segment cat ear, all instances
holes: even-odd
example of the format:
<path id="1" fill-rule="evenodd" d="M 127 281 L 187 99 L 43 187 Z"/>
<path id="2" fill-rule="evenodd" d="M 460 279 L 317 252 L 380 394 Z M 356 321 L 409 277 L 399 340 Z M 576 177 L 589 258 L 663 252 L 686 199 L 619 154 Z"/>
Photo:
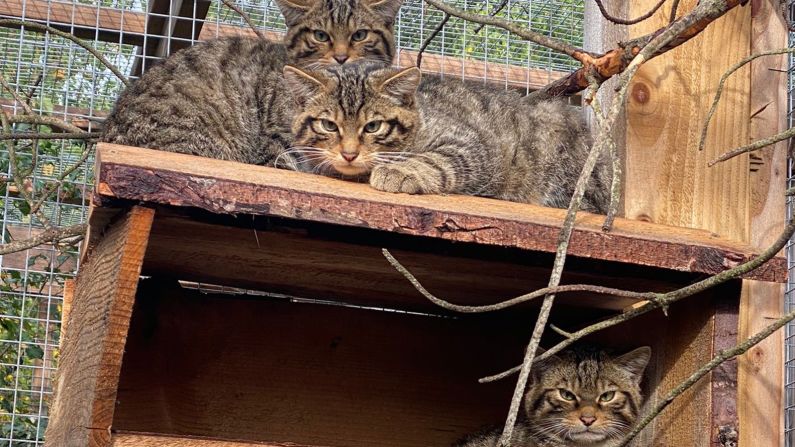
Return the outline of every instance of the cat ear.
<path id="1" fill-rule="evenodd" d="M 292 26 L 307 12 L 317 3 L 317 0 L 275 0 L 285 19 L 287 25 Z"/>
<path id="2" fill-rule="evenodd" d="M 642 377 L 644 371 L 649 362 L 651 355 L 651 348 L 647 346 L 644 346 L 622 355 L 614 359 L 615 363 L 635 377 L 639 382 Z"/>
<path id="3" fill-rule="evenodd" d="M 325 80 L 317 73 L 310 73 L 289 65 L 286 65 L 283 70 L 284 77 L 288 87 L 296 101 L 300 104 L 305 104 L 307 100 L 325 91 L 327 87 Z"/>
<path id="4" fill-rule="evenodd" d="M 362 0 L 363 3 L 371 9 L 380 14 L 385 21 L 390 24 L 394 22 L 401 6 L 403 0 Z"/>
<path id="5" fill-rule="evenodd" d="M 377 91 L 390 97 L 398 101 L 399 105 L 411 105 L 414 101 L 414 96 L 421 80 L 421 73 L 419 69 L 415 67 L 411 67 L 396 72 L 392 70 L 387 71 L 386 75 L 382 76 L 386 79 L 379 82 L 376 87 Z"/>

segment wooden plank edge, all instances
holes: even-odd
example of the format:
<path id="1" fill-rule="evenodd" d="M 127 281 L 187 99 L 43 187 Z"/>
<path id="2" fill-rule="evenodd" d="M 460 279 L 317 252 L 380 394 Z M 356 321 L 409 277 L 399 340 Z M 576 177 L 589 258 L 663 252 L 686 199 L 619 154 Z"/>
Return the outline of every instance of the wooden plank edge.
<path id="1" fill-rule="evenodd" d="M 138 148 L 101 144 L 98 148 L 96 186 L 93 199 L 100 207 L 118 199 L 184 207 L 196 207 L 218 214 L 243 214 L 266 215 L 372 229 L 465 242 L 518 248 L 532 251 L 555 252 L 558 233 L 565 214 L 562 210 L 475 197 L 455 196 L 411 196 L 375 191 L 368 186 L 314 175 Z M 754 258 L 752 250 L 745 244 L 705 237 L 706 232 L 616 218 L 614 230 L 607 234 L 601 230 L 602 216 L 583 213 L 573 234 L 568 254 L 573 256 L 641 265 L 680 271 L 710 274 L 719 273 Z M 777 257 L 744 277 L 761 281 L 782 282 L 786 281 L 786 259 Z"/>
<path id="2" fill-rule="evenodd" d="M 292 443 L 256 442 L 250 441 L 234 441 L 218 440 L 203 438 L 132 432 L 117 432 L 112 435 L 110 447 L 320 447 L 318 446 L 309 446 Z"/>

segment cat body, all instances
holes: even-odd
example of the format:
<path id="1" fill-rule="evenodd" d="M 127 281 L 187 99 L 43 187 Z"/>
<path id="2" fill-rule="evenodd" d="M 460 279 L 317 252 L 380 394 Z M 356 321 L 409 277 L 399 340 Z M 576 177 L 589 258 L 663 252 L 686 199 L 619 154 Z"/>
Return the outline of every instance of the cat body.
<path id="1" fill-rule="evenodd" d="M 511 443 L 511 447 L 609 447 L 626 435 L 638 417 L 643 400 L 640 390 L 640 384 L 651 354 L 650 348 L 643 347 L 619 356 L 612 356 L 603 351 L 592 348 L 575 349 L 550 358 L 533 367 L 524 400 L 524 418 L 517 423 Z M 455 445 L 459 447 L 496 447 L 502 430 L 493 430 L 472 436 Z"/>
<path id="2" fill-rule="evenodd" d="M 555 207 L 567 207 L 590 146 L 589 132 L 576 112 L 559 99 L 531 103 L 517 93 L 457 80 L 421 75 L 416 68 L 401 70 L 364 62 L 320 71 L 309 71 L 288 67 L 285 75 L 300 106 L 293 124 L 294 144 L 311 156 L 314 171 L 352 176 L 368 175 L 371 187 L 390 192 L 437 194 L 451 193 L 483 196 Z M 597 165 L 582 202 L 582 210 L 605 213 L 609 200 L 610 171 L 603 157 Z"/>
<path id="3" fill-rule="evenodd" d="M 102 141 L 262 165 L 272 164 L 277 155 L 287 150 L 291 144 L 290 126 L 295 105 L 284 85 L 282 70 L 287 62 L 306 67 L 320 67 L 364 59 L 384 63 L 390 63 L 395 53 L 393 25 L 402 0 L 276 0 L 289 26 L 283 43 L 239 37 L 225 38 L 200 43 L 176 53 L 149 69 L 122 94 L 105 122 Z"/>

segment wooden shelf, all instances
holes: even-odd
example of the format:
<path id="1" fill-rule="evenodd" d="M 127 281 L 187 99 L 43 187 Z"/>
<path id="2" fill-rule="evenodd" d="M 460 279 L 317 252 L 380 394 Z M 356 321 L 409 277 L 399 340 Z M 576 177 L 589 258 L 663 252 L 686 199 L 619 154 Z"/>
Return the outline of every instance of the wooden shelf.
<path id="1" fill-rule="evenodd" d="M 136 433 L 122 433 L 115 433 L 112 437 L 110 447 L 320 447 L 318 446 L 303 446 L 296 444 L 283 444 L 252 442 L 247 442 L 225 441 L 188 437 L 165 436 L 152 434 Z"/>
<path id="2" fill-rule="evenodd" d="M 116 200 L 198 208 L 217 214 L 272 216 L 305 221 L 355 227 L 490 246 L 507 247 L 553 254 L 565 210 L 474 197 L 456 196 L 413 196 L 380 192 L 364 185 L 319 176 L 151 150 L 100 143 L 97 157 L 95 203 L 105 206 Z M 611 233 L 601 231 L 602 216 L 581 213 L 570 244 L 569 256 L 623 263 L 698 274 L 715 274 L 753 258 L 754 252 L 748 245 L 728 240 L 705 231 L 674 227 L 618 218 Z M 779 257 L 747 275 L 749 279 L 776 282 L 786 281 L 786 261 Z"/>

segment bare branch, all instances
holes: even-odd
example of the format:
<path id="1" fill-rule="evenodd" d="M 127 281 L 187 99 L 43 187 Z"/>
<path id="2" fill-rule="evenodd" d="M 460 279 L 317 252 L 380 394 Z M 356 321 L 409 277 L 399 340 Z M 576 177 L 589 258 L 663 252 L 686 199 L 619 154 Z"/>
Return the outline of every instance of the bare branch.
<path id="1" fill-rule="evenodd" d="M 27 239 L 11 242 L 4 244 L 0 244 L 0 255 L 4 255 L 21 251 L 36 247 L 48 243 L 54 243 L 71 238 L 81 236 L 85 233 L 88 224 L 79 224 L 66 227 L 57 227 L 46 229 L 41 233 Z"/>
<path id="2" fill-rule="evenodd" d="M 37 115 L 13 115 L 8 118 L 10 123 L 20 123 L 44 125 L 55 128 L 61 129 L 67 132 L 77 134 L 87 134 L 87 132 L 80 128 L 60 119 L 51 116 L 41 115 Z"/>
<path id="3" fill-rule="evenodd" d="M 680 2 L 680 0 L 674 0 L 672 6 L 670 15 L 669 20 L 669 24 L 674 22 L 676 20 L 676 16 L 678 11 L 678 7 Z"/>
<path id="4" fill-rule="evenodd" d="M 237 6 L 230 0 L 221 0 L 223 4 L 234 11 L 243 18 L 243 19 L 260 39 L 267 40 L 266 36 L 256 27 L 249 15 Z"/>
<path id="5" fill-rule="evenodd" d="M 635 437 L 677 397 L 686 391 L 712 370 L 723 363 L 738 356 L 743 354 L 795 318 L 795 311 L 792 311 L 777 320 L 741 343 L 730 349 L 722 350 L 706 364 L 705 364 L 672 390 L 639 422 L 634 427 L 625 437 L 617 447 L 623 447 L 630 443 Z"/>
<path id="6" fill-rule="evenodd" d="M 725 161 L 745 153 L 755 151 L 779 142 L 795 137 L 795 127 L 764 139 L 758 140 L 747 145 L 741 146 L 730 151 L 709 162 L 707 166 L 711 167 L 718 163 Z"/>
<path id="7" fill-rule="evenodd" d="M 33 111 L 26 101 L 18 95 L 14 88 L 8 83 L 4 77 L 0 73 L 0 84 L 4 89 L 10 93 L 16 102 L 20 104 L 20 106 L 24 109 L 26 113 L 31 114 L 35 113 Z"/>
<path id="8" fill-rule="evenodd" d="M 71 41 L 83 48 L 93 55 L 119 79 L 128 87 L 130 83 L 129 80 L 111 63 L 97 50 L 88 43 L 77 37 L 71 34 L 43 24 L 23 20 L 13 19 L 0 19 L 0 26 L 9 27 L 22 27 L 29 28 L 34 31 L 50 33 Z"/>
<path id="9" fill-rule="evenodd" d="M 656 298 L 641 306 L 629 310 L 615 316 L 594 324 L 572 333 L 572 338 L 563 341 L 548 350 L 538 358 L 539 361 L 547 358 L 565 349 L 576 341 L 601 330 L 612 327 L 653 310 L 660 308 L 665 308 L 680 300 L 739 277 L 759 267 L 774 257 L 779 251 L 785 247 L 795 231 L 795 221 L 789 221 L 787 225 L 777 240 L 760 255 L 745 263 L 693 284 L 667 293 L 659 294 Z M 484 383 L 502 379 L 518 372 L 521 366 L 517 366 L 499 374 L 482 378 L 479 382 Z"/>
<path id="10" fill-rule="evenodd" d="M 716 111 L 727 79 L 734 73 L 744 66 L 756 59 L 767 56 L 784 54 L 789 53 L 795 53 L 795 48 L 784 48 L 751 55 L 744 58 L 730 67 L 721 77 L 711 106 L 705 118 L 698 147 L 699 152 L 704 149 L 706 139 L 709 125 L 713 116 Z M 711 162 L 710 166 L 716 163 L 717 162 Z"/>
<path id="11" fill-rule="evenodd" d="M 508 3 L 508 0 L 502 0 L 498 6 L 490 13 L 490 16 L 494 17 L 502 11 Z M 477 34 L 486 26 L 483 24 L 479 24 L 474 31 L 475 34 Z"/>
<path id="12" fill-rule="evenodd" d="M 48 184 L 36 202 L 31 205 L 31 213 L 36 213 L 53 192 L 62 184 L 64 180 L 86 162 L 92 152 L 93 145 L 89 145 L 84 151 L 80 159 L 62 172 L 53 182 Z"/>
<path id="13" fill-rule="evenodd" d="M 607 20 L 616 24 L 625 25 L 630 25 L 639 23 L 653 16 L 657 11 L 665 2 L 667 0 L 659 0 L 657 4 L 652 7 L 649 11 L 634 19 L 623 19 L 615 17 L 609 14 L 603 4 L 602 0 L 594 0 L 598 7 L 603 17 Z"/>
<path id="14" fill-rule="evenodd" d="M 450 19 L 450 14 L 445 13 L 442 20 L 432 32 L 425 40 L 422 44 L 418 52 L 416 61 L 416 65 L 418 68 L 421 67 L 422 57 L 424 52 L 430 44 L 444 27 Z"/>
<path id="15" fill-rule="evenodd" d="M 52 133 L 30 132 L 19 132 L 8 134 L 0 134 L 0 140 L 12 140 L 35 139 L 54 139 L 77 140 L 87 140 L 96 139 L 101 136 L 101 132 L 88 132 L 82 131 L 78 133 Z"/>

